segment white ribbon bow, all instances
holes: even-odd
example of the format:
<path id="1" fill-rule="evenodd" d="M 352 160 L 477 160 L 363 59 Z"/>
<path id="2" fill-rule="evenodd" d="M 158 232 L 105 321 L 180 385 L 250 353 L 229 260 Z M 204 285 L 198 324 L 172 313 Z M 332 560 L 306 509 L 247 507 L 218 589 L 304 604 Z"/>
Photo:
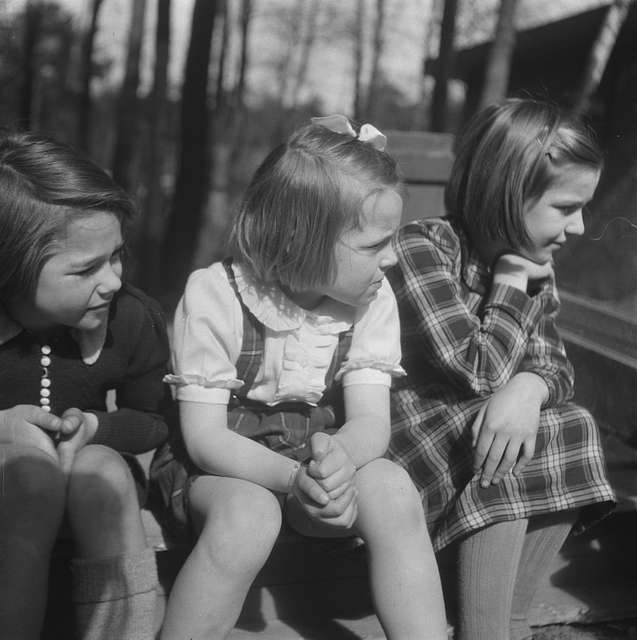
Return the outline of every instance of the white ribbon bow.
<path id="1" fill-rule="evenodd" d="M 372 146 L 379 151 L 384 151 L 387 141 L 387 137 L 371 124 L 366 123 L 361 126 L 358 136 L 346 116 L 339 114 L 328 116 L 311 118 L 312 124 L 322 126 L 336 133 L 348 135 Z"/>

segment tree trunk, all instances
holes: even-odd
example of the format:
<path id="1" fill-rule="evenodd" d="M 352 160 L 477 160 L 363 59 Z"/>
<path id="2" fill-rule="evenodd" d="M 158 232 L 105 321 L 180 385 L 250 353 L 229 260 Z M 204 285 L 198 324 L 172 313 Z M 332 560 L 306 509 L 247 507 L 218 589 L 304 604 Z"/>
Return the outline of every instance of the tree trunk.
<path id="1" fill-rule="evenodd" d="M 209 61 L 216 9 L 216 0 L 196 0 L 194 4 L 190 38 L 185 67 L 181 106 L 181 136 L 175 192 L 164 239 L 164 247 L 162 264 L 164 277 L 163 281 L 169 292 L 177 293 L 183 289 L 191 262 L 196 236 L 200 229 L 202 213 L 207 191 L 210 162 L 207 147 L 209 143 L 209 118 L 207 98 Z"/>
<path id="2" fill-rule="evenodd" d="M 501 0 L 495 34 L 490 50 L 485 73 L 485 78 L 482 93 L 479 104 L 479 110 L 503 99 L 506 95 L 509 82 L 510 70 L 516 37 L 515 16 L 518 0 Z"/>
<path id="3" fill-rule="evenodd" d="M 42 5 L 40 0 L 28 0 L 25 10 L 24 18 L 23 49 L 22 79 L 19 104 L 18 123 L 23 129 L 29 129 L 33 127 L 33 101 L 38 72 L 37 57 L 37 47 L 40 36 L 42 19 Z"/>
<path id="4" fill-rule="evenodd" d="M 438 60 L 432 104 L 431 130 L 435 132 L 445 132 L 447 124 L 448 96 L 448 83 L 451 76 L 454 54 L 454 43 L 457 8 L 457 0 L 445 0 L 441 27 Z"/>
<path id="5" fill-rule="evenodd" d="M 135 161 L 137 156 L 138 142 L 138 134 L 139 102 L 137 96 L 140 72 L 140 57 L 142 44 L 146 5 L 146 0 L 134 0 L 132 8 L 125 73 L 124 79 L 119 99 L 117 116 L 116 139 L 112 165 L 114 180 L 126 190 L 130 190 L 135 182 Z"/>
<path id="6" fill-rule="evenodd" d="M 243 0 L 240 16 L 240 53 L 238 65 L 237 81 L 232 92 L 229 114 L 230 121 L 228 127 L 230 132 L 231 147 L 229 161 L 229 171 L 233 172 L 242 151 L 245 137 L 243 125 L 245 117 L 245 109 L 244 98 L 246 82 L 246 75 L 249 63 L 249 44 L 252 13 L 252 0 Z"/>
<path id="7" fill-rule="evenodd" d="M 90 147 L 89 143 L 91 120 L 91 104 L 90 87 L 93 69 L 92 60 L 95 37 L 97 30 L 98 19 L 103 0 L 92 0 L 91 16 L 89 26 L 84 35 L 82 40 L 80 69 L 80 83 L 78 101 L 78 119 L 77 142 L 79 147 L 88 153 Z"/>
<path id="8" fill-rule="evenodd" d="M 575 115 L 582 113 L 587 109 L 590 99 L 600 82 L 620 29 L 626 18 L 632 0 L 616 0 L 609 7 L 597 38 L 591 51 L 581 85 L 572 110 Z"/>
<path id="9" fill-rule="evenodd" d="M 386 12 L 385 0 L 376 0 L 376 14 L 374 24 L 372 55 L 371 66 L 365 112 L 365 118 L 372 121 L 374 120 L 374 113 L 378 93 L 380 61 L 383 52 L 384 44 L 384 32 Z"/>
<path id="10" fill-rule="evenodd" d="M 293 110 L 297 108 L 300 98 L 300 94 L 306 80 L 309 63 L 316 38 L 318 17 L 320 6 L 318 0 L 310 0 L 310 4 L 306 18 L 303 38 L 300 44 L 299 63 L 296 69 L 293 80 L 290 103 Z"/>
<path id="11" fill-rule="evenodd" d="M 165 130 L 167 107 L 167 75 L 170 46 L 170 22 L 171 0 L 158 0 L 155 45 L 154 78 L 150 102 L 149 123 L 147 135 L 147 184 L 144 217 L 144 240 L 139 248 L 141 259 L 140 269 L 142 286 L 152 295 L 157 296 L 161 294 L 160 284 L 161 248 L 164 226 L 165 204 L 161 178 L 165 164 L 166 148 Z"/>
<path id="12" fill-rule="evenodd" d="M 422 71 L 419 80 L 419 98 L 417 106 L 414 112 L 411 124 L 411 129 L 416 130 L 424 130 L 428 121 L 428 116 L 426 71 L 427 63 L 430 54 L 431 36 L 433 32 L 433 25 L 436 17 L 442 9 L 441 0 L 433 0 L 429 17 L 425 25 L 423 37 L 422 58 L 421 67 Z"/>
<path id="13" fill-rule="evenodd" d="M 364 58 L 364 32 L 363 25 L 365 17 L 365 0 L 357 0 L 356 11 L 353 27 L 353 33 L 354 39 L 353 43 L 354 65 L 354 87 L 353 110 L 353 118 L 356 120 L 361 120 L 364 101 L 362 93 L 362 77 Z"/>

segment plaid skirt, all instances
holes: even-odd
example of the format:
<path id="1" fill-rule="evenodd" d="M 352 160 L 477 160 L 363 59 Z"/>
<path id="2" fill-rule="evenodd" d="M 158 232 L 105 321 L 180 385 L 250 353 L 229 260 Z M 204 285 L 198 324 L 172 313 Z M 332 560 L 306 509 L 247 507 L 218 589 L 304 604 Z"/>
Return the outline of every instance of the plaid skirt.
<path id="1" fill-rule="evenodd" d="M 479 474 L 474 474 L 472 463 L 471 424 L 484 400 L 476 399 L 449 404 L 433 399 L 423 399 L 411 389 L 400 389 L 392 399 L 392 436 L 388 457 L 408 470 L 421 495 L 434 548 L 439 550 L 472 532 L 498 522 L 526 518 L 546 513 L 580 509 L 580 517 L 575 529 L 580 531 L 609 512 L 614 507 L 615 495 L 608 481 L 604 456 L 597 427 L 593 418 L 585 409 L 571 403 L 541 411 L 535 454 L 519 476 L 507 473 L 499 484 L 481 488 Z"/>

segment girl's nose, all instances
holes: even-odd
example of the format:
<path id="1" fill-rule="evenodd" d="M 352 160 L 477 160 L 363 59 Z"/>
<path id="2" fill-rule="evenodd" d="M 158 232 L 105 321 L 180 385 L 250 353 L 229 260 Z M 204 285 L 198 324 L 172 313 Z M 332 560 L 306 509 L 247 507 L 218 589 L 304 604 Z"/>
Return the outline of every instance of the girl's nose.
<path id="1" fill-rule="evenodd" d="M 583 235 L 585 228 L 583 218 L 582 210 L 580 209 L 569 216 L 567 223 L 565 227 L 565 233 L 573 235 Z"/>
<path id="2" fill-rule="evenodd" d="M 119 291 L 122 285 L 122 274 L 121 263 L 116 264 L 116 265 L 108 263 L 104 267 L 101 280 L 100 279 L 99 290 L 100 294 L 105 295 L 111 295 Z"/>
<path id="3" fill-rule="evenodd" d="M 387 247 L 382 257 L 381 262 L 381 269 L 385 270 L 390 268 L 396 264 L 398 260 L 396 252 L 394 247 L 394 243 L 392 241 Z"/>

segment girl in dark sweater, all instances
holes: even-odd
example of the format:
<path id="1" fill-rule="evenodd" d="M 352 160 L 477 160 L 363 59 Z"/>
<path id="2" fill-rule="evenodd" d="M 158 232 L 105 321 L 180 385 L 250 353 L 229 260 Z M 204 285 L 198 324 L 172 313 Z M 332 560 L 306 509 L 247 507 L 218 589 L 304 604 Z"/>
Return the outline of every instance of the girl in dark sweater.
<path id="1" fill-rule="evenodd" d="M 0 630 L 11 639 L 39 638 L 46 603 L 48 567 L 51 551 L 61 532 L 70 532 L 74 545 L 72 598 L 77 612 L 77 630 L 81 638 L 141 639 L 153 636 L 156 577 L 154 554 L 147 544 L 140 515 L 136 483 L 122 454 L 136 454 L 151 450 L 163 441 L 168 431 L 163 417 L 167 397 L 162 384 L 169 356 L 164 321 L 157 304 L 135 289 L 122 284 L 122 228 L 135 212 L 132 202 L 104 171 L 61 144 L 30 134 L 9 133 L 0 138 L 0 461 L 2 482 L 0 486 Z M 106 398 L 108 390 L 115 389 L 117 410 L 107 411 Z"/>

